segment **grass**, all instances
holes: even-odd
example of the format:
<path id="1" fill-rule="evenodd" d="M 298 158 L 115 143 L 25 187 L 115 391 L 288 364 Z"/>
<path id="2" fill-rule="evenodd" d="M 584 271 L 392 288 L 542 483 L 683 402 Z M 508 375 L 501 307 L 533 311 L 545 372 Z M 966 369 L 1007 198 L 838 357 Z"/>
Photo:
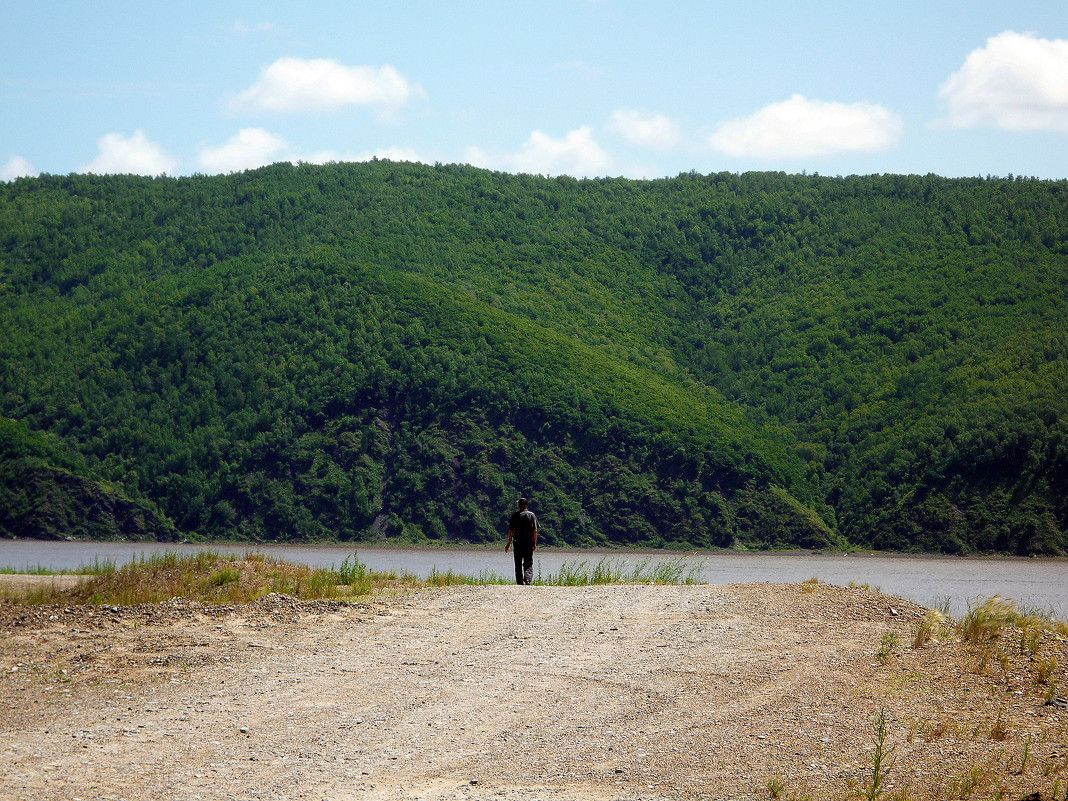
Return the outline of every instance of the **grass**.
<path id="1" fill-rule="evenodd" d="M 872 756 L 872 767 L 870 778 L 863 789 L 867 801 L 876 801 L 885 792 L 884 787 L 889 773 L 894 767 L 896 746 L 887 746 L 888 730 L 886 712 L 883 707 L 873 728 L 876 738 L 875 749 Z"/>
<path id="2" fill-rule="evenodd" d="M 989 736 L 991 740 L 998 741 L 1007 741 L 1010 737 L 1010 732 L 1004 719 L 1003 709 L 998 711 L 997 718 L 993 725 Z"/>
<path id="3" fill-rule="evenodd" d="M 460 585 L 478 585 L 507 584 L 511 582 L 495 572 L 482 571 L 477 577 L 455 572 L 450 568 L 447 572 L 441 572 L 435 566 L 426 580 L 427 585 L 436 587 Z"/>
<path id="4" fill-rule="evenodd" d="M 114 562 L 110 560 L 101 561 L 96 557 L 91 565 L 82 565 L 75 569 L 62 568 L 58 569 L 47 567 L 40 564 L 24 568 L 16 568 L 9 566 L 0 566 L 0 575 L 26 575 L 43 576 L 66 575 L 98 575 L 113 572 L 116 568 Z"/>
<path id="5" fill-rule="evenodd" d="M 1039 653 L 1045 638 L 1052 636 L 1063 639 L 1068 633 L 1068 624 L 1062 621 L 1055 621 L 1050 614 L 1034 609 L 1022 608 L 1013 601 L 995 597 L 970 605 L 968 613 L 958 626 L 962 641 L 972 646 L 978 657 L 977 672 L 985 672 L 993 660 L 997 660 L 1004 674 L 1009 674 L 1013 663 L 1011 651 L 1018 651 L 1033 671 L 1035 684 L 1048 686 L 1047 703 L 1056 695 L 1056 675 L 1059 665 L 1055 656 L 1042 657 Z M 1019 647 L 1012 646 L 1013 632 L 1019 633 Z"/>
<path id="6" fill-rule="evenodd" d="M 912 644 L 914 649 L 923 647 L 930 643 L 935 636 L 940 633 L 943 626 L 946 625 L 948 618 L 946 613 L 934 609 L 930 609 L 925 613 L 918 626 Z"/>
<path id="7" fill-rule="evenodd" d="M 1022 775 L 1026 772 L 1030 762 L 1032 743 L 1032 736 L 1030 734 L 1024 744 L 1022 752 L 1020 765 L 1016 772 L 1018 775 Z"/>
<path id="8" fill-rule="evenodd" d="M 770 798 L 774 799 L 778 799 L 782 797 L 786 786 L 785 780 L 780 776 L 773 776 L 767 780 L 767 787 Z"/>
<path id="9" fill-rule="evenodd" d="M 74 587 L 57 587 L 45 584 L 12 599 L 31 604 L 67 603 L 88 603 L 100 605 L 127 605 L 162 602 L 177 596 L 209 605 L 249 603 L 275 591 L 304 600 L 312 600 L 364 595 L 425 584 L 410 574 L 370 571 L 355 558 L 345 560 L 340 568 L 314 568 L 255 553 L 224 554 L 208 550 L 189 555 L 166 552 L 136 559 L 120 567 L 97 564 L 79 572 L 87 578 Z"/>
<path id="10" fill-rule="evenodd" d="M 138 558 L 120 567 L 108 562 L 65 572 L 86 575 L 86 579 L 74 587 L 39 586 L 15 596 L 9 593 L 10 600 L 33 604 L 86 603 L 102 605 L 124 605 L 158 603 L 177 597 L 212 605 L 249 603 L 270 593 L 283 593 L 305 601 L 360 596 L 400 590 L 459 585 L 484 585 L 512 583 L 496 573 L 485 571 L 476 576 L 434 569 L 426 579 L 395 571 L 372 571 L 354 556 L 345 559 L 340 567 L 314 568 L 257 553 L 225 554 L 207 550 L 190 555 L 167 552 Z M 564 563 L 559 573 L 538 578 L 534 583 L 549 586 L 585 586 L 622 583 L 670 584 L 695 584 L 698 568 L 688 568 L 682 559 L 653 564 L 647 559 L 628 569 L 625 563 L 602 560 L 597 563 Z M 40 566 L 19 572 L 35 575 L 56 574 Z"/>
<path id="11" fill-rule="evenodd" d="M 1015 629 L 1021 632 L 1021 652 L 1029 651 L 1033 654 L 1037 649 L 1040 636 L 1042 631 L 1054 631 L 1063 636 L 1068 633 L 1068 624 L 1053 621 L 1050 615 L 1043 613 L 1038 610 L 1021 608 L 1016 602 L 996 595 L 978 603 L 969 605 L 969 609 L 961 623 L 961 634 L 964 641 L 977 643 L 990 642 L 998 639 L 1008 631 Z"/>
<path id="12" fill-rule="evenodd" d="M 887 664 L 894 649 L 897 645 L 898 640 L 896 632 L 889 632 L 883 635 L 879 649 L 876 652 L 876 658 L 883 664 Z"/>
<path id="13" fill-rule="evenodd" d="M 991 783 L 994 777 L 990 766 L 972 765 L 969 769 L 963 772 L 952 781 L 950 787 L 951 797 L 964 801 L 972 797 L 985 786 Z"/>
<path id="14" fill-rule="evenodd" d="M 1035 679 L 1038 684 L 1047 684 L 1058 667 L 1058 661 L 1054 655 L 1048 658 L 1038 659 L 1035 665 Z"/>
<path id="15" fill-rule="evenodd" d="M 549 586 L 588 586 L 627 583 L 658 584 L 697 584 L 700 566 L 688 566 L 684 559 L 657 562 L 654 566 L 647 558 L 628 570 L 624 561 L 611 561 L 604 557 L 592 566 L 586 561 L 575 563 L 563 562 L 558 574 L 550 574 L 544 578 L 539 574 L 534 584 Z"/>

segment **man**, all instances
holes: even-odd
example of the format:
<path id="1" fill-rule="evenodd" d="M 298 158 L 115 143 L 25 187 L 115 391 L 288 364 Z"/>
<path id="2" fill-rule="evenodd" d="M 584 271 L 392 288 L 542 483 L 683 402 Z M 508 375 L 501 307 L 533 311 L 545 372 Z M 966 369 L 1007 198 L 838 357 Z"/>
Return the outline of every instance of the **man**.
<path id="1" fill-rule="evenodd" d="M 509 524 L 509 539 L 505 549 L 507 553 L 514 542 L 513 554 L 515 565 L 516 582 L 520 585 L 531 585 L 533 577 L 533 553 L 537 546 L 538 528 L 537 518 L 532 511 L 528 510 L 528 499 L 520 498 L 518 502 L 518 511 L 511 516 Z"/>

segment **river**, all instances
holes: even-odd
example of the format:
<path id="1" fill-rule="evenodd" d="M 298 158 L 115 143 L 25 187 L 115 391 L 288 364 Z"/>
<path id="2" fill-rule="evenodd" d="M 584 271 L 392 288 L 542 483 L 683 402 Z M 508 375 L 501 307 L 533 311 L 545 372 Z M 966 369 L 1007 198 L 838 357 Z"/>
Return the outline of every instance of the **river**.
<path id="1" fill-rule="evenodd" d="M 810 553 L 724 552 L 606 551 L 538 549 L 534 570 L 546 575 L 559 572 L 561 565 L 585 562 L 592 566 L 602 559 L 633 569 L 638 563 L 683 560 L 685 573 L 709 584 L 752 582 L 794 583 L 814 578 L 837 585 L 864 584 L 933 608 L 949 603 L 951 614 L 962 615 L 974 601 L 999 595 L 1063 620 L 1068 619 L 1068 559 L 1054 559 Z M 354 553 L 371 569 L 407 571 L 425 579 L 433 569 L 476 575 L 490 573 L 511 576 L 512 558 L 501 549 L 467 548 L 383 548 L 330 545 L 204 545 L 145 543 L 55 542 L 18 539 L 0 541 L 0 566 L 23 570 L 30 568 L 73 569 L 105 560 L 120 565 L 137 558 L 166 551 L 188 553 L 206 549 L 230 553 L 261 552 L 290 561 L 321 567 L 339 565 Z"/>

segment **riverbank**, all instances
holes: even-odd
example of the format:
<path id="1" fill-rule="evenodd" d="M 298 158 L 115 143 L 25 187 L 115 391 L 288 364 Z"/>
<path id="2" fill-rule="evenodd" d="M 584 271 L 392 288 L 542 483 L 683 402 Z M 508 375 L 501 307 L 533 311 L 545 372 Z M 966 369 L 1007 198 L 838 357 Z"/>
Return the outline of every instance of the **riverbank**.
<path id="1" fill-rule="evenodd" d="M 601 559 L 633 567 L 645 561 L 652 565 L 678 561 L 699 581 L 711 584 L 760 582 L 799 583 L 815 577 L 824 582 L 847 586 L 851 583 L 871 586 L 929 607 L 941 608 L 948 603 L 953 614 L 961 617 L 975 601 L 999 595 L 1063 620 L 1068 618 L 1068 558 L 974 557 L 796 552 L 720 552 L 580 551 L 539 548 L 535 555 L 535 570 L 545 575 L 559 573 L 564 564 L 597 564 Z M 131 543 L 62 543 L 27 540 L 0 541 L 0 566 L 75 570 L 81 566 L 110 561 L 117 565 L 155 554 L 172 552 L 188 555 L 210 550 L 243 555 L 251 550 L 268 556 L 314 567 L 338 566 L 353 555 L 353 546 L 293 545 L 265 545 L 254 549 L 246 545 L 190 545 L 156 544 L 152 547 Z M 407 572 L 424 579 L 434 570 L 476 576 L 493 573 L 508 577 L 513 570 L 511 556 L 503 552 L 503 540 L 495 550 L 448 548 L 358 548 L 356 555 L 370 570 Z"/>
<path id="2" fill-rule="evenodd" d="M 6 777 L 0 798 L 52 797 L 462 799 L 838 798 L 873 781 L 879 713 L 886 720 L 883 790 L 899 798 L 955 798 L 1049 794 L 1068 780 L 1068 711 L 1044 703 L 1053 686 L 1068 687 L 1066 642 L 1051 632 L 1005 629 L 997 640 L 966 643 L 949 630 L 922 649 L 910 647 L 926 609 L 868 589 L 809 583 L 672 586 L 531 587 L 489 586 L 434 589 L 367 603 L 297 602 L 278 594 L 243 606 L 211 607 L 180 601 L 134 607 L 0 605 L 0 773 Z"/>

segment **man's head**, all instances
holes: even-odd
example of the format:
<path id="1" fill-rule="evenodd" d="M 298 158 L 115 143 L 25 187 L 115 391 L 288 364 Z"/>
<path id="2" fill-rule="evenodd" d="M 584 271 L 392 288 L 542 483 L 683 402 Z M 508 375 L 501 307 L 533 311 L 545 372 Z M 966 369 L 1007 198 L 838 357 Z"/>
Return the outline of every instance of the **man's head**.
<path id="1" fill-rule="evenodd" d="M 518 509 L 522 510 L 526 509 L 528 505 L 528 501 L 525 497 L 521 497 L 518 501 Z"/>

